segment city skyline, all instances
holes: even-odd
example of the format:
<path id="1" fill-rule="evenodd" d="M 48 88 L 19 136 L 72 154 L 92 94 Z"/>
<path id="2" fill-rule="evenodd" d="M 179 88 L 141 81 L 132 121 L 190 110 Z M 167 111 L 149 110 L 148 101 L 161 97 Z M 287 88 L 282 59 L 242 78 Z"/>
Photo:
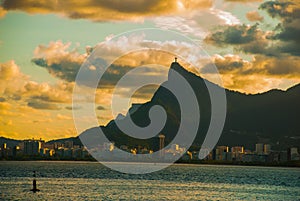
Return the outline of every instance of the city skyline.
<path id="1" fill-rule="evenodd" d="M 0 24 L 1 28 L 0 41 L 0 136 L 18 139 L 37 137 L 41 137 L 47 140 L 68 137 L 78 136 L 73 120 L 72 111 L 82 109 L 72 107 L 72 95 L 74 84 L 74 77 L 81 65 L 96 46 L 103 41 L 107 41 L 117 35 L 134 29 L 151 28 L 165 29 L 175 31 L 190 38 L 205 49 L 211 57 L 210 61 L 197 61 L 202 70 L 200 75 L 210 80 L 215 76 L 207 72 L 205 66 L 213 63 L 218 67 L 225 88 L 245 93 L 255 94 L 274 89 L 286 90 L 300 82 L 299 53 L 299 16 L 295 13 L 299 12 L 300 7 L 299 3 L 287 0 L 273 1 L 241 1 L 219 0 L 183 1 L 177 0 L 133 3 L 132 1 L 124 1 L 120 4 L 109 2 L 92 3 L 88 1 L 82 1 L 74 6 L 68 3 L 60 1 L 51 1 L 47 3 L 39 3 L 39 1 L 23 2 L 19 0 L 2 0 L 0 8 Z M 104 125 L 115 117 L 110 110 L 112 88 L 109 84 L 114 80 L 114 73 L 119 73 L 128 68 L 132 68 L 148 61 L 159 58 L 156 53 L 150 56 L 129 55 L 118 60 L 107 81 L 108 85 L 105 89 L 96 89 L 96 111 L 100 125 Z M 120 41 L 112 43 L 108 52 L 111 55 L 124 51 L 124 47 L 137 46 L 144 41 L 143 36 L 131 36 Z M 132 102 L 142 103 L 148 101 L 155 91 L 156 87 L 142 90 L 133 97 Z M 182 43 L 174 44 L 168 40 L 167 36 L 159 36 L 157 41 L 147 44 L 152 48 L 159 42 L 164 45 L 182 49 L 183 55 L 187 46 Z M 166 76 L 169 64 L 174 60 L 173 56 L 163 55 L 163 62 L 166 68 L 155 67 L 156 72 L 155 76 L 162 78 Z M 127 110 L 122 109 L 119 113 L 126 114 Z M 145 78 L 154 76 L 144 74 Z M 185 62 L 180 57 L 178 62 Z"/>
<path id="2" fill-rule="evenodd" d="M 169 149 L 161 150 L 165 147 L 164 135 L 157 136 L 157 141 L 149 147 L 135 146 L 137 147 L 130 147 L 125 144 L 118 147 L 122 150 L 132 154 L 130 156 L 123 153 L 116 149 L 114 142 L 100 144 L 92 149 L 88 150 L 82 145 L 76 144 L 72 139 L 66 139 L 63 141 L 52 141 L 46 142 L 41 139 L 29 139 L 23 140 L 13 147 L 7 145 L 7 143 L 3 143 L 0 148 L 0 159 L 5 160 L 79 160 L 95 160 L 90 153 L 92 152 L 96 152 L 101 155 L 100 158 L 105 161 L 123 161 L 134 162 L 132 159 L 143 162 L 155 162 L 158 160 L 161 162 L 168 162 L 180 154 L 179 162 L 192 163 L 199 161 L 205 162 L 206 161 L 210 163 L 214 161 L 233 162 L 231 163 L 241 165 L 249 163 L 264 165 L 283 165 L 290 161 L 295 161 L 289 165 L 299 165 L 300 155 L 298 151 L 298 147 L 291 147 L 286 150 L 274 150 L 270 144 L 262 143 L 255 143 L 255 150 L 247 149 L 242 145 L 234 146 L 230 147 L 226 145 L 218 145 L 211 151 L 207 150 L 207 156 L 203 159 L 198 159 L 199 151 L 187 150 L 183 147 L 177 144 L 172 144 Z M 160 152 L 157 159 L 152 153 L 156 151 Z M 148 154 L 148 158 L 138 157 L 145 154 Z"/>

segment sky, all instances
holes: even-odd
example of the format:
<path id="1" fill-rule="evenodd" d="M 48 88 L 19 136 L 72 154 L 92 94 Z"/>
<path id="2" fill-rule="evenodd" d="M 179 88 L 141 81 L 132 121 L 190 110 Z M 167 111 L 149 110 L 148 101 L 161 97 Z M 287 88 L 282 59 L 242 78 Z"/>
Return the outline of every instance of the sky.
<path id="1" fill-rule="evenodd" d="M 276 0 L 272 1 L 254 0 L 138 0 L 96 0 L 83 0 L 79 1 L 69 0 L 0 0 L 0 136 L 18 139 L 35 138 L 42 138 L 46 140 L 77 136 L 79 131 L 75 130 L 72 111 L 83 109 L 72 106 L 72 95 L 78 71 L 95 49 L 103 48 L 101 59 L 106 61 L 119 55 L 124 55 L 117 59 L 103 78 L 103 83 L 97 87 L 94 102 L 99 125 L 105 125 L 119 113 L 125 114 L 130 104 L 112 114 L 111 103 L 113 93 L 120 97 L 133 86 L 127 85 L 115 93 L 115 85 L 120 77 L 131 70 L 146 63 L 154 63 L 158 61 L 160 65 L 151 65 L 151 73 L 146 68 L 136 76 L 145 79 L 164 80 L 174 56 L 170 53 L 142 51 L 127 53 L 130 49 L 147 47 L 154 48 L 161 46 L 178 49 L 182 52 L 180 63 L 188 69 L 188 64 L 184 65 L 183 57 L 188 55 L 190 46 L 182 41 L 168 40 L 168 35 L 160 35 L 150 41 L 146 34 L 134 35 L 126 34 L 116 40 L 111 40 L 120 34 L 139 29 L 154 28 L 173 31 L 193 41 L 207 52 L 209 59 L 200 58 L 196 61 L 200 70 L 199 75 L 209 80 L 213 80 L 215 74 L 208 69 L 211 64 L 216 65 L 225 88 L 249 94 L 261 93 L 274 89 L 286 90 L 300 82 L 300 0 Z M 140 89 L 134 93 L 131 103 L 142 103 L 150 100 L 158 85 L 151 85 Z M 90 66 L 90 71 L 94 70 L 98 67 Z"/>

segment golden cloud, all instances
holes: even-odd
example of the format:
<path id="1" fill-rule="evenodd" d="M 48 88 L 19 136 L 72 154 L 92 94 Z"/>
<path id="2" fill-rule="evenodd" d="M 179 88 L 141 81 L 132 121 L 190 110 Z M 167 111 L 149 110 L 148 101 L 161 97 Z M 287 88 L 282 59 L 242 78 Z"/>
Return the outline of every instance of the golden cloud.
<path id="1" fill-rule="evenodd" d="M 264 17 L 260 15 L 257 11 L 251 11 L 247 13 L 246 16 L 248 20 L 253 22 L 254 21 L 258 21 L 262 22 L 264 19 Z"/>
<path id="2" fill-rule="evenodd" d="M 238 2 L 243 3 L 256 2 L 261 2 L 264 0 L 224 0 L 227 2 Z"/>
<path id="3" fill-rule="evenodd" d="M 111 1 L 103 0 L 85 0 L 77 1 L 71 0 L 57 1 L 33 0 L 29 1 L 19 0 L 4 0 L 2 4 L 4 10 L 8 11 L 11 10 L 19 10 L 33 14 L 39 13 L 40 14 L 55 13 L 73 19 L 87 19 L 95 21 L 106 21 L 129 20 L 138 21 L 143 20 L 144 17 L 175 14 L 203 8 L 208 8 L 212 6 L 212 0 L 151 0 L 153 1 L 145 0 L 138 0 L 140 1 L 132 0 L 109 0 Z"/>
<path id="4" fill-rule="evenodd" d="M 223 57 L 219 55 L 215 55 L 212 59 L 212 62 L 216 65 L 218 69 L 221 74 L 249 75 L 256 74 L 267 75 L 275 77 L 279 77 L 294 78 L 300 79 L 300 65 L 299 67 L 300 58 L 293 56 L 286 56 L 284 59 L 280 57 L 270 57 L 262 55 L 254 55 L 251 61 L 244 60 L 240 56 L 236 55 L 226 55 Z M 203 68 L 201 73 L 211 73 L 205 70 L 211 65 L 209 64 Z"/>
<path id="5" fill-rule="evenodd" d="M 51 85 L 48 83 L 39 83 L 31 81 L 29 77 L 20 72 L 20 69 L 17 64 L 13 61 L 8 62 L 0 64 L 0 91 L 2 95 L 1 99 L 7 102 L 18 101 L 23 103 L 28 101 L 28 106 L 38 109 L 46 109 L 47 107 L 53 109 L 58 108 L 52 103 L 71 103 L 71 96 L 74 84 L 75 83 L 58 82 L 57 84 Z"/>
<path id="6" fill-rule="evenodd" d="M 74 82 L 77 74 L 81 66 L 88 57 L 88 55 L 93 49 L 97 49 L 97 52 L 101 52 L 101 56 L 97 54 L 86 70 L 91 79 L 96 75 L 95 72 L 101 66 L 98 62 L 102 62 L 103 60 L 108 63 L 116 58 L 118 58 L 107 70 L 103 76 L 100 83 L 101 87 L 111 88 L 115 85 L 119 79 L 135 67 L 151 64 L 159 64 L 168 68 L 170 64 L 174 59 L 174 55 L 172 53 L 161 51 L 162 47 L 163 47 L 171 52 L 175 49 L 179 49 L 183 57 L 188 57 L 191 50 L 189 45 L 183 42 L 169 41 L 162 42 L 158 41 L 150 41 L 144 40 L 145 36 L 140 36 L 133 35 L 126 37 L 121 37 L 117 40 L 105 41 L 108 43 L 101 43 L 92 48 L 88 47 L 86 48 L 88 53 L 83 54 L 79 54 L 76 49 L 70 49 L 71 44 L 69 43 L 64 44 L 61 41 L 51 42 L 47 45 L 40 45 L 35 49 L 32 61 L 37 65 L 47 69 L 50 74 L 65 81 Z M 155 75 L 151 74 L 143 74 L 144 77 L 157 77 L 166 75 L 166 70 L 156 69 Z M 140 50 L 135 52 L 130 51 L 132 48 Z M 150 48 L 145 50 L 145 47 Z M 119 55 L 124 55 L 120 57 Z"/>
<path id="7" fill-rule="evenodd" d="M 30 80 L 30 77 L 22 73 L 19 66 L 13 60 L 4 63 L 0 63 L 0 116 L 2 117 L 0 120 L 0 129 L 5 137 L 29 138 L 42 136 L 46 136 L 48 139 L 54 137 L 59 137 L 66 127 L 72 127 L 73 121 L 71 120 L 72 115 L 69 113 L 62 115 L 57 115 L 57 110 L 61 109 L 63 104 L 65 108 L 66 105 L 70 106 L 74 83 L 70 82 L 64 82 L 60 81 L 56 84 L 42 83 L 38 83 Z M 50 127 L 57 132 L 51 136 L 45 132 L 45 127 Z M 56 119 L 63 119 L 64 125 L 57 123 Z M 74 132 L 72 135 L 68 131 L 69 136 L 74 136 Z M 43 131 L 40 135 L 37 133 Z M 36 123 L 33 127 L 32 123 Z"/>
<path id="8" fill-rule="evenodd" d="M 240 56 L 236 55 L 225 55 L 224 57 L 219 55 L 212 56 L 212 63 L 216 65 L 222 78 L 224 86 L 229 89 L 247 93 L 253 93 L 253 94 L 267 91 L 275 88 L 286 89 L 300 82 L 300 68 L 299 64 L 300 60 L 299 57 L 289 56 L 284 59 L 275 57 L 271 57 L 260 55 L 255 55 L 251 61 L 244 60 Z M 211 63 L 209 63 L 202 68 L 202 73 L 206 75 L 205 78 L 211 79 L 215 76 L 208 70 Z"/>
<path id="9" fill-rule="evenodd" d="M 9 81 L 16 77 L 20 78 L 25 77 L 23 78 L 27 77 L 20 73 L 19 68 L 13 60 L 12 60 L 5 63 L 0 63 L 0 80 Z"/>
<path id="10" fill-rule="evenodd" d="M 7 11 L 5 10 L 4 9 L 4 8 L 0 6 L 0 18 L 4 17 L 6 15 Z"/>
<path id="11" fill-rule="evenodd" d="M 7 110 L 11 108 L 11 104 L 10 104 L 6 102 L 0 102 L 0 110 Z"/>
<path id="12" fill-rule="evenodd" d="M 57 119 L 62 120 L 72 120 L 72 116 L 63 115 L 61 114 L 57 114 L 56 118 L 57 116 Z"/>

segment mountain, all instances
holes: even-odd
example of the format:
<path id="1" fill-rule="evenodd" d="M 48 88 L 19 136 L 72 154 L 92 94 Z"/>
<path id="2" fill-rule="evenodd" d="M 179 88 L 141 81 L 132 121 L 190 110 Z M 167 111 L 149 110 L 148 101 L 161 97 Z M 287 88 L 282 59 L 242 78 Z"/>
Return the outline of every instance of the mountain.
<path id="1" fill-rule="evenodd" d="M 0 137 L 0 145 L 4 144 L 5 142 L 8 148 L 9 147 L 13 148 L 13 147 L 18 145 L 21 141 L 22 140 L 18 140 L 2 137 Z"/>
<path id="2" fill-rule="evenodd" d="M 245 145 L 246 148 L 252 148 L 258 142 L 269 143 L 275 146 L 283 148 L 288 146 L 300 144 L 300 126 L 299 122 L 300 116 L 300 83 L 286 91 L 276 90 L 272 90 L 261 94 L 249 95 L 234 91 L 225 89 L 227 100 L 227 115 L 223 132 L 218 144 L 231 146 L 240 145 Z M 126 117 L 118 118 L 112 121 L 105 126 L 100 126 L 108 139 L 115 142 L 117 146 L 123 144 L 135 146 L 140 145 L 149 147 L 155 142 L 155 138 L 144 140 L 133 138 L 121 132 L 116 123 L 125 122 L 130 115 L 135 124 L 141 127 L 144 127 L 150 124 L 149 114 L 149 110 L 153 105 L 158 105 L 164 108 L 167 114 L 166 124 L 161 131 L 166 137 L 165 139 L 166 143 L 170 142 L 175 136 L 178 130 L 181 121 L 180 116 L 181 113 L 179 103 L 175 96 L 167 89 L 163 86 L 171 86 L 176 85 L 177 80 L 175 71 L 185 78 L 193 89 L 198 101 L 199 111 L 194 111 L 200 113 L 200 120 L 198 132 L 193 144 L 194 147 L 200 147 L 207 132 L 211 120 L 211 102 L 207 86 L 211 87 L 217 90 L 223 88 L 202 78 L 186 70 L 178 62 L 172 62 L 168 76 L 168 80 L 159 87 L 149 102 L 143 104 L 135 105 L 129 111 Z M 91 133 L 98 132 L 94 129 L 90 129 L 82 133 L 82 136 L 87 136 Z"/>
<path id="3" fill-rule="evenodd" d="M 69 137 L 71 138 L 67 138 L 52 140 L 45 142 L 48 144 L 61 143 L 63 144 L 67 141 L 72 141 L 74 145 L 78 145 L 82 146 L 82 144 L 79 138 L 80 137 Z"/>

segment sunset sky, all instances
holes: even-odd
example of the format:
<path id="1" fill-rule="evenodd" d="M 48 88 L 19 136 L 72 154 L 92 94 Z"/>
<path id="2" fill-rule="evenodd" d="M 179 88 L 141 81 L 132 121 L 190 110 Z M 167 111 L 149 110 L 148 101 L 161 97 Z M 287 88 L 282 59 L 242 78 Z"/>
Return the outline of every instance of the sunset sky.
<path id="1" fill-rule="evenodd" d="M 72 106 L 72 95 L 76 74 L 90 53 L 98 44 L 126 31 L 144 28 L 158 28 L 175 31 L 188 37 L 201 46 L 211 57 L 210 61 L 198 61 L 201 66 L 200 75 L 208 79 L 214 77 L 206 68 L 211 62 L 217 66 L 225 88 L 252 94 L 264 92 L 273 89 L 280 89 L 285 90 L 300 82 L 300 0 L 277 0 L 273 1 L 251 0 L 112 0 L 46 0 L 0 0 L 1 4 L 0 9 L 0 136 L 18 139 L 33 138 L 42 138 L 46 140 L 77 136 L 72 116 L 72 110 L 81 110 Z M 111 95 L 115 76 L 131 68 L 141 65 L 147 60 L 161 59 L 165 66 L 169 66 L 174 59 L 169 55 L 133 53 L 118 60 L 105 81 L 106 87 L 96 89 L 96 110 L 100 125 L 105 124 L 113 118 L 110 108 Z M 134 36 L 123 37 L 120 41 L 111 42 L 103 58 L 114 55 L 118 52 L 126 52 L 126 47 L 136 46 L 141 47 L 145 36 Z M 138 92 L 132 102 L 144 102 L 150 99 L 155 88 L 143 88 Z M 183 43 L 175 43 L 171 41 L 164 41 L 163 45 L 181 48 L 183 56 L 188 46 Z M 156 67 L 156 75 L 145 74 L 144 77 L 165 77 L 169 69 Z M 148 41 L 147 45 L 152 48 L 159 43 L 156 41 Z"/>

